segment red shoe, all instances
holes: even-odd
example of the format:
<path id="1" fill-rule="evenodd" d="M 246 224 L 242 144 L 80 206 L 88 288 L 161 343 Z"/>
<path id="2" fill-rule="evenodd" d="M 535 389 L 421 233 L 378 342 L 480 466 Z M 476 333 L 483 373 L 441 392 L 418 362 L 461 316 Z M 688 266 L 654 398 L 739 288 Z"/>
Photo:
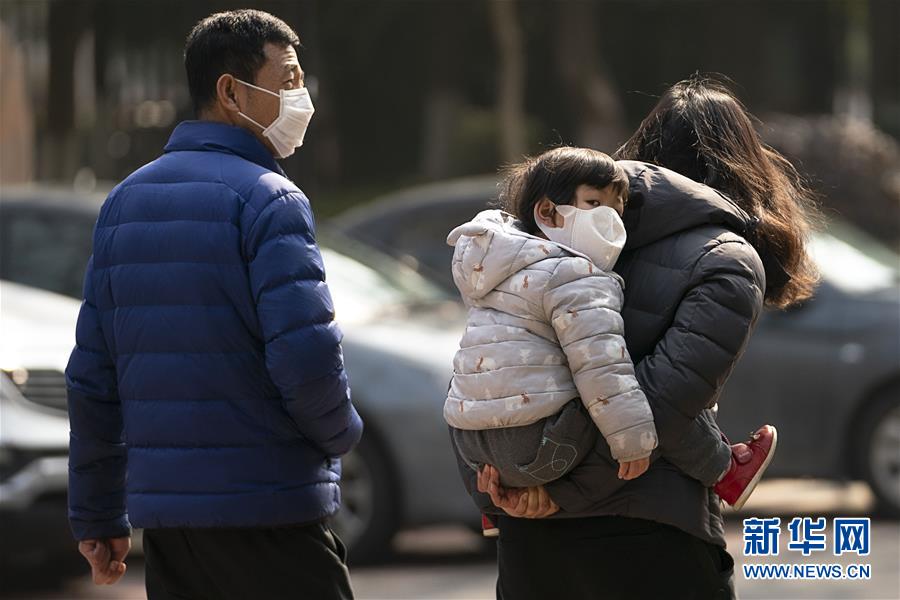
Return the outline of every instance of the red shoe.
<path id="1" fill-rule="evenodd" d="M 717 495 L 736 510 L 741 509 L 753 491 L 773 458 L 777 444 L 777 431 L 772 425 L 765 425 L 750 435 L 751 439 L 746 442 L 732 445 L 732 456 L 731 467 L 726 474 L 713 488 Z"/>
<path id="2" fill-rule="evenodd" d="M 486 514 L 482 514 L 482 533 L 484 537 L 499 537 L 500 532 L 498 528 Z"/>

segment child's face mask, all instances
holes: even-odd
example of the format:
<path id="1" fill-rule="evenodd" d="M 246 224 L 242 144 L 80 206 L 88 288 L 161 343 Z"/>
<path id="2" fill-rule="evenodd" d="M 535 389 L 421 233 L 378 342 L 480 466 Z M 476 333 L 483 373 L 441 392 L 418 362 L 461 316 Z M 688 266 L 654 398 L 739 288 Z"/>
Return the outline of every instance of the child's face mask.
<path id="1" fill-rule="evenodd" d="M 542 223 L 535 208 L 535 220 L 539 228 L 551 241 L 575 250 L 589 257 L 598 268 L 605 271 L 611 270 L 625 244 L 626 236 L 624 224 L 615 209 L 607 206 L 600 206 L 590 210 L 580 209 L 570 205 L 556 205 L 556 210 L 564 219 L 563 227 L 551 227 Z"/>

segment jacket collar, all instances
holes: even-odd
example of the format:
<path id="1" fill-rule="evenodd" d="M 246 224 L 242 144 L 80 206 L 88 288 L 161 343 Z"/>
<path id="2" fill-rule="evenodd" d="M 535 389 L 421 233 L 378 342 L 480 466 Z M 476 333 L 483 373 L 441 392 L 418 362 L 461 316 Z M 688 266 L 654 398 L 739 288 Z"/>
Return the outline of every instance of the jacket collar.
<path id="1" fill-rule="evenodd" d="M 210 121 L 191 120 L 181 122 L 173 131 L 164 149 L 165 153 L 180 151 L 208 151 L 234 154 L 284 176 L 285 174 L 269 150 L 255 137 L 248 131 L 242 128 Z"/>
<path id="2" fill-rule="evenodd" d="M 676 233 L 709 224 L 716 224 L 747 238 L 751 238 L 755 227 L 755 220 L 729 198 L 712 188 L 689 179 L 673 171 L 651 164 L 634 161 L 617 161 L 629 177 L 629 202 L 623 216 L 628 236 L 625 250 L 631 250 L 653 243 Z"/>

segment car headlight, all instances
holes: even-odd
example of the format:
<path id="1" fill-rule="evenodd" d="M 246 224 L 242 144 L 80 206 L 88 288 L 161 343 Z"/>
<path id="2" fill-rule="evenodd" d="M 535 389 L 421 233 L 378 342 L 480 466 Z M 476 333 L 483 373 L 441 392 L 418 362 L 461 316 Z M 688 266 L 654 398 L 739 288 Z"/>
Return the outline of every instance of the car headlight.
<path id="1" fill-rule="evenodd" d="M 28 370 L 22 367 L 11 369 L 3 369 L 4 374 L 6 374 L 9 379 L 19 387 L 21 387 L 28 383 L 29 375 Z"/>
<path id="2" fill-rule="evenodd" d="M 30 402 L 62 412 L 67 411 L 67 397 L 65 375 L 62 371 L 51 369 L 27 369 L 22 367 L 0 369 L 3 375 L 3 386 L 13 384 L 22 396 Z"/>

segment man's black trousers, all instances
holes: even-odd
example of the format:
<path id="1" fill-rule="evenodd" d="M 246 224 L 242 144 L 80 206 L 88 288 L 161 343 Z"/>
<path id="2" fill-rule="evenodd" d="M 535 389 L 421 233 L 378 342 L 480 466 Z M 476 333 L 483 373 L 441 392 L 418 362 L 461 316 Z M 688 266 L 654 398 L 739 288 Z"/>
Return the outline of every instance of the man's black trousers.
<path id="1" fill-rule="evenodd" d="M 146 584 L 148 600 L 202 600 L 286 599 L 343 600 L 353 598 L 346 561 L 346 551 L 344 545 L 325 523 L 272 528 L 148 529 L 144 531 L 144 546 L 146 561 Z"/>

